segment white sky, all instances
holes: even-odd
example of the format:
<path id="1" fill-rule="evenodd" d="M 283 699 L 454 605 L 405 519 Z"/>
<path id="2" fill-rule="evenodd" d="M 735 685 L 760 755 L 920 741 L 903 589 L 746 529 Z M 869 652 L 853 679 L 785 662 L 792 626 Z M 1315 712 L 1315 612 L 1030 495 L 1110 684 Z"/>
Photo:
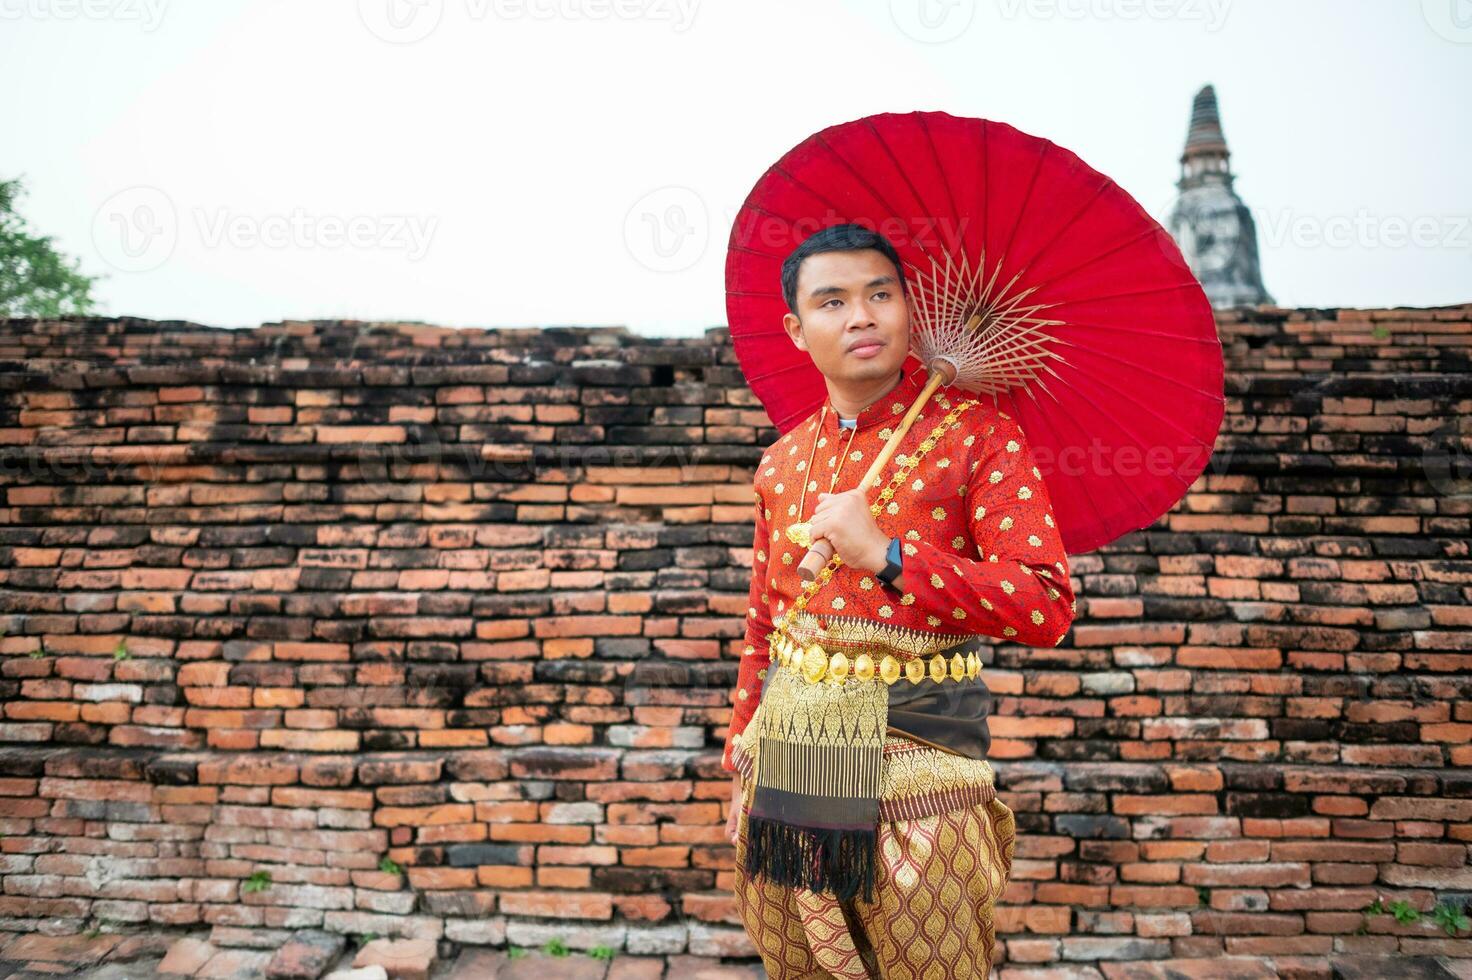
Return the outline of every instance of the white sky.
<path id="1" fill-rule="evenodd" d="M 20 212 L 95 275 L 105 313 L 239 326 L 289 318 L 407 319 L 454 326 L 627 325 L 643 333 L 694 334 L 725 322 L 723 264 L 731 218 L 762 171 L 812 131 L 874 112 L 931 109 L 1000 120 L 1074 150 L 1163 220 L 1172 198 L 1193 93 L 1214 82 L 1241 194 L 1257 218 L 1266 285 L 1280 303 L 1295 306 L 1427 306 L 1472 301 L 1472 136 L 1465 96 L 1472 90 L 1472 0 L 360 0 L 0 0 L 0 82 L 6 95 L 0 175 L 25 179 Z"/>

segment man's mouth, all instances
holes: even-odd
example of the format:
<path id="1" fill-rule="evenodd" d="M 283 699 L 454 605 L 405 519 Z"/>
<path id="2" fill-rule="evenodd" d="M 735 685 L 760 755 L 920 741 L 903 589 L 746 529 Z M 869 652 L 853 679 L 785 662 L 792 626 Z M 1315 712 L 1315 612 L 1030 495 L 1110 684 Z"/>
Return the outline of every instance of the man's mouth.
<path id="1" fill-rule="evenodd" d="M 883 342 L 877 341 L 862 341 L 849 348 L 848 352 L 857 356 L 866 357 L 872 356 L 882 349 L 884 346 Z"/>

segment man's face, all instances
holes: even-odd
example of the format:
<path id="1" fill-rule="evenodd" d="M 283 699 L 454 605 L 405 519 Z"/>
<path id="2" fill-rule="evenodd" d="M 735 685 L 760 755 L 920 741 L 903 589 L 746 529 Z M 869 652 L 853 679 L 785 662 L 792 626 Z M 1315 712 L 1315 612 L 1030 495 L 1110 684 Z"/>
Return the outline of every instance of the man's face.
<path id="1" fill-rule="evenodd" d="M 877 250 L 867 249 L 821 253 L 806 258 L 799 267 L 796 302 L 798 315 L 786 314 L 783 325 L 796 346 L 810 354 L 816 367 L 829 379 L 860 382 L 891 377 L 902 367 L 909 349 L 909 309 L 894 264 Z"/>

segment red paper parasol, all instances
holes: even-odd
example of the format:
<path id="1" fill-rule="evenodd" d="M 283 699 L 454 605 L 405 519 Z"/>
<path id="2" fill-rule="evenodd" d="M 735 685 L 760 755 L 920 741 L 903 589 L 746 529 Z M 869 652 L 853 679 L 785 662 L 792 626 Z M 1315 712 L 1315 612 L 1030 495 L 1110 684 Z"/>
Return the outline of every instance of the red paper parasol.
<path id="1" fill-rule="evenodd" d="M 793 345 L 782 328 L 781 262 L 802 240 L 822 228 L 851 221 L 884 233 L 900 253 L 916 307 L 907 373 L 956 342 L 966 321 L 975 332 L 967 338 L 969 363 L 956 384 L 1018 418 L 1046 482 L 1067 552 L 1084 553 L 1152 523 L 1176 504 L 1207 465 L 1223 415 L 1223 360 L 1211 307 L 1172 238 L 1128 193 L 1064 148 L 1004 124 L 934 112 L 874 115 L 825 129 L 796 146 L 758 180 L 733 223 L 726 266 L 727 308 L 733 343 L 747 380 L 779 431 L 786 432 L 822 405 L 827 388 L 808 355 Z"/>

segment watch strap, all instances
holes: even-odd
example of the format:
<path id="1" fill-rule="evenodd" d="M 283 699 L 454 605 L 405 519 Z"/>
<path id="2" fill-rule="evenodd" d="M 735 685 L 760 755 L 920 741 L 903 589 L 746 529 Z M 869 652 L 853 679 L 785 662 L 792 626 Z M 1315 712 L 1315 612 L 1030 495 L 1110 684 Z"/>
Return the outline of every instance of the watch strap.
<path id="1" fill-rule="evenodd" d="M 893 583 L 902 574 L 902 554 L 900 541 L 899 537 L 892 537 L 886 555 L 886 565 L 876 576 L 887 586 L 893 587 Z"/>

